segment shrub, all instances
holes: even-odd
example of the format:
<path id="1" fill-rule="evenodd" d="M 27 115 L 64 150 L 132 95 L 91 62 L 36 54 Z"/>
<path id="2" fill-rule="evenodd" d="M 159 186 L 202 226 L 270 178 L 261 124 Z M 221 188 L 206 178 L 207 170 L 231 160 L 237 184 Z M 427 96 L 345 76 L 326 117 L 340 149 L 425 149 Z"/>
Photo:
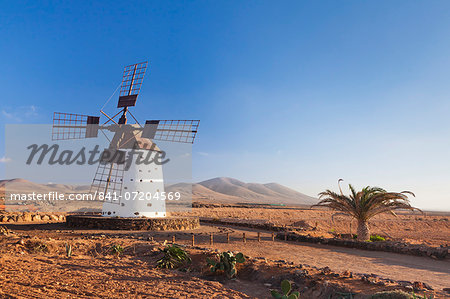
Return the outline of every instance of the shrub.
<path id="1" fill-rule="evenodd" d="M 191 263 L 191 259 L 187 253 L 182 249 L 176 245 L 170 245 L 161 250 L 164 254 L 162 258 L 157 261 L 157 267 L 170 269 L 177 268 L 187 263 Z"/>
<path id="2" fill-rule="evenodd" d="M 244 254 L 240 253 L 233 255 L 233 253 L 228 251 L 229 252 L 223 252 L 217 255 L 218 261 L 207 258 L 207 263 L 212 271 L 215 272 L 219 270 L 224 272 L 228 278 L 232 278 L 236 276 L 237 272 L 236 267 L 236 263 L 244 263 L 245 259 Z"/>
<path id="3" fill-rule="evenodd" d="M 271 294 L 273 298 L 280 299 L 298 299 L 299 297 L 299 292 L 297 291 L 290 293 L 292 289 L 292 285 L 290 281 L 286 280 L 283 280 L 281 283 L 281 293 L 275 290 L 271 290 Z"/>
<path id="4" fill-rule="evenodd" d="M 46 243 L 43 242 L 38 240 L 29 240 L 25 243 L 25 247 L 32 253 L 44 252 L 47 253 L 49 252 L 49 249 Z"/>
<path id="5" fill-rule="evenodd" d="M 111 246 L 110 251 L 114 254 L 118 256 L 124 252 L 124 248 L 121 245 L 115 244 Z"/>
<path id="6" fill-rule="evenodd" d="M 370 241 L 375 242 L 381 241 L 385 241 L 385 238 L 381 236 L 377 235 L 371 235 L 370 240 Z"/>

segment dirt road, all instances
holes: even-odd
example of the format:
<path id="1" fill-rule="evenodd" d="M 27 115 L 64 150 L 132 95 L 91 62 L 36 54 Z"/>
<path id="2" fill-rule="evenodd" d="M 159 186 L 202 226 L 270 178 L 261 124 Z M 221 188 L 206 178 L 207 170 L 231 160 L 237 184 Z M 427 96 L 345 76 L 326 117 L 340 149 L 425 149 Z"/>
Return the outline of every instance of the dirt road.
<path id="1" fill-rule="evenodd" d="M 262 232 L 262 242 L 258 243 L 256 239 L 256 230 L 250 230 L 240 229 L 233 228 L 234 232 L 231 234 L 232 244 L 226 244 L 226 236 L 222 235 L 215 236 L 215 243 L 213 247 L 222 250 L 237 250 L 253 257 L 259 256 L 274 260 L 284 260 L 296 263 L 308 264 L 312 266 L 323 267 L 327 266 L 336 271 L 341 271 L 348 270 L 355 273 L 366 273 L 379 275 L 379 276 L 396 280 L 419 281 L 425 282 L 429 284 L 434 288 L 439 289 L 449 287 L 450 277 L 450 260 L 436 260 L 426 257 L 420 257 L 393 253 L 374 251 L 369 251 L 332 246 L 293 242 L 278 241 L 272 242 L 269 232 Z M 242 233 L 246 231 L 247 243 L 242 243 Z M 216 229 L 209 226 L 210 231 Z M 202 241 L 207 244 L 207 240 Z"/>

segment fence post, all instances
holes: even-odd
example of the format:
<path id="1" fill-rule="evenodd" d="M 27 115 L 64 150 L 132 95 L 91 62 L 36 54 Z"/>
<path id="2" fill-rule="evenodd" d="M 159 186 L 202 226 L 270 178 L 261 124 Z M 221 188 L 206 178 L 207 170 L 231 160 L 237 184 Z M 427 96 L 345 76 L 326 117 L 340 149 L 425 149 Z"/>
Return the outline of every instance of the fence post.
<path id="1" fill-rule="evenodd" d="M 172 244 L 175 244 L 175 235 L 173 235 L 172 238 Z"/>
<path id="2" fill-rule="evenodd" d="M 212 247 L 213 243 L 213 233 L 210 233 L 210 244 Z"/>
<path id="3" fill-rule="evenodd" d="M 257 234 L 258 240 L 259 243 L 261 240 L 260 232 L 258 232 Z"/>
<path id="4" fill-rule="evenodd" d="M 271 233 L 272 241 L 275 241 L 275 237 L 274 232 Z"/>
<path id="5" fill-rule="evenodd" d="M 243 243 L 246 243 L 246 236 L 244 232 L 243 235 Z"/>
<path id="6" fill-rule="evenodd" d="M 226 235 L 227 239 L 227 243 L 230 243 L 229 232 L 227 232 Z"/>

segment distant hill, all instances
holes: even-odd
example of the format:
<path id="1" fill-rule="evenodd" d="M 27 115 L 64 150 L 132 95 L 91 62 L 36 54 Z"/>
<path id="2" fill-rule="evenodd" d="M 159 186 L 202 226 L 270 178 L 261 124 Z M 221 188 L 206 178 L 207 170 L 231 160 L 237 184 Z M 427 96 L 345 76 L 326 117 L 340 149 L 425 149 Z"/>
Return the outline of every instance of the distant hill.
<path id="1" fill-rule="evenodd" d="M 275 183 L 260 184 L 256 183 L 246 183 L 233 178 L 219 177 L 216 178 L 197 183 L 192 185 L 192 189 L 193 199 L 203 201 L 224 203 L 231 202 L 235 203 L 239 202 L 252 203 L 264 203 L 294 205 L 309 205 L 317 203 L 317 199 L 291 189 L 282 185 Z"/>
<path id="2" fill-rule="evenodd" d="M 55 184 L 42 184 L 36 183 L 22 179 L 18 178 L 16 179 L 4 180 L 0 180 L 0 192 L 4 192 L 6 185 L 9 191 L 20 193 L 40 192 L 44 193 L 48 192 L 73 193 L 85 193 L 89 192 L 90 185 L 77 185 Z"/>
<path id="3" fill-rule="evenodd" d="M 316 203 L 317 199 L 291 189 L 285 186 L 275 183 L 260 184 L 256 183 L 246 183 L 233 178 L 219 177 L 193 184 L 181 183 L 169 186 L 166 191 L 178 191 L 188 195 L 192 191 L 192 197 L 194 201 L 198 201 L 212 203 L 250 203 L 300 205 L 310 205 Z M 4 191 L 6 185 L 8 186 L 8 190 L 19 193 L 40 192 L 44 193 L 52 191 L 62 193 L 88 193 L 90 186 L 84 185 L 46 184 L 40 184 L 21 179 L 12 179 L 10 180 L 0 180 L 0 192 Z"/>

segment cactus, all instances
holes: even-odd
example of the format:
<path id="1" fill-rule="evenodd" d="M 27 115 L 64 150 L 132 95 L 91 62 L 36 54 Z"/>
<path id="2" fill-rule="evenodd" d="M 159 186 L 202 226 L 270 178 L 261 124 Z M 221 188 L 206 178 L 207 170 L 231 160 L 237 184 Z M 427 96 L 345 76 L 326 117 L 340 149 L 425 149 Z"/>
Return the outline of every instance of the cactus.
<path id="1" fill-rule="evenodd" d="M 207 263 L 212 271 L 215 272 L 218 270 L 222 270 L 226 274 L 228 278 L 232 278 L 236 276 L 237 272 L 236 267 L 236 263 L 243 263 L 245 262 L 245 258 L 243 254 L 239 253 L 235 255 L 234 256 L 232 252 L 223 252 L 217 255 L 218 259 L 218 261 L 217 261 L 207 258 Z"/>
<path id="2" fill-rule="evenodd" d="M 160 252 L 164 253 L 163 257 L 157 261 L 157 267 L 170 269 L 177 268 L 183 265 L 183 264 L 190 263 L 191 259 L 187 253 L 182 249 L 176 245 L 170 245 L 166 247 Z"/>
<path id="3" fill-rule="evenodd" d="M 280 299 L 298 299 L 299 297 L 299 292 L 297 291 L 291 293 L 292 287 L 292 286 L 291 282 L 287 280 L 283 280 L 281 283 L 281 293 L 275 290 L 271 290 L 271 294 L 273 298 Z"/>
<path id="4" fill-rule="evenodd" d="M 66 251 L 66 255 L 69 259 L 72 255 L 72 245 L 71 245 L 67 243 L 66 243 L 65 247 Z"/>

